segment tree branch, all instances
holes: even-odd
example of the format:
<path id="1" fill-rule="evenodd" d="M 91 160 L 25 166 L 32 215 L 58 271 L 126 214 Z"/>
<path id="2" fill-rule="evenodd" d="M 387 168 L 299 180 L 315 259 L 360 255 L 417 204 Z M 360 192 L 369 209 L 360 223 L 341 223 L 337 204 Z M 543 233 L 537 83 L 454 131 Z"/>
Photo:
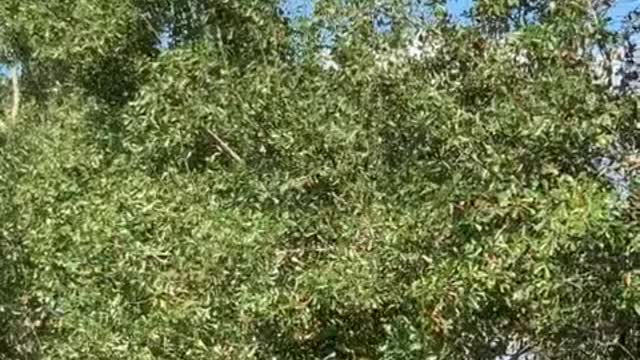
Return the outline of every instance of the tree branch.
<path id="1" fill-rule="evenodd" d="M 215 139 L 218 144 L 222 149 L 225 152 L 230 156 L 237 162 L 243 165 L 245 164 L 244 160 L 224 141 L 214 132 L 210 130 L 206 131 Z"/>

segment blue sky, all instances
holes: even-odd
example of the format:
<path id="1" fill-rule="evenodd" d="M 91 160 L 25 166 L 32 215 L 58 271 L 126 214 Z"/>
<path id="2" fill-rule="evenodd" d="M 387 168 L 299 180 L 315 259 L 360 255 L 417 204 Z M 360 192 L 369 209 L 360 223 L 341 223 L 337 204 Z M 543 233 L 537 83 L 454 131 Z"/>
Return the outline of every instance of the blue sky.
<path id="1" fill-rule="evenodd" d="M 612 20 L 610 25 L 614 28 L 618 27 L 623 17 L 635 7 L 640 6 L 640 0 L 616 0 L 609 14 Z M 299 15 L 309 15 L 312 11 L 312 0 L 283 0 L 286 5 L 285 7 L 294 14 Z M 447 4 L 452 15 L 457 19 L 461 19 L 463 12 L 469 8 L 473 2 L 473 0 L 448 0 Z"/>

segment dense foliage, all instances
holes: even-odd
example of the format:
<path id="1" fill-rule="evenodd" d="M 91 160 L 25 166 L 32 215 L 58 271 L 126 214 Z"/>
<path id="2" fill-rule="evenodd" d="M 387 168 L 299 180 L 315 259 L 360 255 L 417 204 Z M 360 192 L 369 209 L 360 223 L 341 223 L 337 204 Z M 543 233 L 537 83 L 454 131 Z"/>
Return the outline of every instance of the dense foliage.
<path id="1" fill-rule="evenodd" d="M 450 23 L 440 4 L 423 4 L 433 15 L 419 24 L 398 0 L 372 10 L 371 2 L 319 3 L 314 20 L 293 25 L 273 3 L 261 0 L 199 1 L 7 0 L 0 4 L 2 60 L 21 65 L 22 100 L 17 125 L 3 128 L 0 139 L 0 359 L 491 359 L 504 353 L 508 343 L 522 338 L 552 359 L 640 358 L 640 232 L 635 197 L 622 197 L 592 166 L 593 157 L 614 156 L 631 173 L 630 151 L 611 153 L 613 144 L 638 140 L 638 97 L 629 92 L 615 93 L 593 79 L 591 45 L 612 45 L 615 40 L 586 0 L 514 2 L 477 1 L 471 26 Z M 397 45 L 416 25 L 440 44 L 436 52 L 393 67 L 377 67 L 374 49 Z M 334 28 L 334 54 L 340 68 L 325 72 L 316 60 L 317 33 Z M 372 30 L 372 16 L 386 15 L 393 25 L 387 33 Z M 629 178 L 628 190 L 633 193 L 637 185 Z"/>

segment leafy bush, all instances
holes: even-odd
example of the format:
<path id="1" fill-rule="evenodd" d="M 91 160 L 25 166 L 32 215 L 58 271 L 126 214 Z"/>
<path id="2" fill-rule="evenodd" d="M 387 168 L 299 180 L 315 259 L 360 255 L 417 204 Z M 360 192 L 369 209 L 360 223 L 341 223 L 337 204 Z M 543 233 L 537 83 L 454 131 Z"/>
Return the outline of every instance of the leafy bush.
<path id="1" fill-rule="evenodd" d="M 81 6 L 102 11 L 73 17 L 65 26 L 44 18 L 53 3 L 4 6 L 2 12 L 21 15 L 2 26 L 12 31 L 61 31 L 74 40 L 26 44 L 37 52 L 14 56 L 25 65 L 26 88 L 42 79 L 42 89 L 30 88 L 17 126 L 3 132 L 0 153 L 0 322 L 0 358 L 93 359 L 304 359 L 355 358 L 359 359 L 494 358 L 504 352 L 510 340 L 525 339 L 553 358 L 622 358 L 639 353 L 640 295 L 638 222 L 632 206 L 619 202 L 607 184 L 590 167 L 591 157 L 605 153 L 619 131 L 636 124 L 637 97 L 626 94 L 615 96 L 593 82 L 589 60 L 567 61 L 567 28 L 587 43 L 594 35 L 582 12 L 567 12 L 506 32 L 495 42 L 481 26 L 459 27 L 440 19 L 429 28 L 446 41 L 436 54 L 385 71 L 376 66 L 370 43 L 388 41 L 383 35 L 359 32 L 366 9 L 348 6 L 324 13 L 352 17 L 353 27 L 336 41 L 340 70 L 323 71 L 303 45 L 296 59 L 283 47 L 281 19 L 252 2 L 204 2 L 193 18 L 142 2 L 123 1 L 108 5 L 89 0 Z M 147 26 L 180 28 L 170 48 L 155 52 L 151 42 L 131 40 L 126 34 L 149 36 Z M 36 68 L 60 61 L 90 77 L 67 77 L 58 92 Z M 501 21 L 502 11 L 478 8 L 478 20 Z M 223 13 L 228 30 L 218 34 L 212 15 Z M 118 65 L 101 67 L 98 59 L 116 53 Z M 78 30 L 104 36 L 104 42 L 92 43 Z M 242 43 L 231 35 L 235 25 L 251 40 Z M 45 55 L 52 44 L 61 46 L 59 59 Z M 513 60 L 521 50 L 529 54 L 526 63 Z M 87 83 L 94 74 L 100 87 Z M 59 1 L 60 12 L 71 5 Z"/>

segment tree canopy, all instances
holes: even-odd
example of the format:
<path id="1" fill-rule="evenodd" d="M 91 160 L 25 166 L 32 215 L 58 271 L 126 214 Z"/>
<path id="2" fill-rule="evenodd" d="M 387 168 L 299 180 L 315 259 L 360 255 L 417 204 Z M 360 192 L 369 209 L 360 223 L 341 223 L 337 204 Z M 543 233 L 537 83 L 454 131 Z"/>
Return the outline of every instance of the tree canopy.
<path id="1" fill-rule="evenodd" d="M 607 30 L 602 1 L 476 1 L 468 26 L 451 22 L 441 1 L 318 1 L 312 19 L 288 19 L 276 1 L 6 0 L 0 4 L 0 60 L 21 68 L 15 75 L 21 97 L 15 122 L 6 110 L 0 134 L 0 327 L 0 359 L 492 359 L 509 353 L 511 344 L 519 341 L 553 359 L 631 359 L 640 357 L 640 236 L 636 142 L 639 138 L 638 94 L 617 90 L 593 77 L 598 50 L 611 62 L 612 51 L 638 31 L 631 17 L 624 33 Z M 392 66 L 378 67 L 380 49 L 401 47 L 418 31 L 431 52 Z M 324 70 L 316 55 L 327 45 L 338 67 Z M 17 94 L 8 81 L 0 90 L 8 98 Z"/>

